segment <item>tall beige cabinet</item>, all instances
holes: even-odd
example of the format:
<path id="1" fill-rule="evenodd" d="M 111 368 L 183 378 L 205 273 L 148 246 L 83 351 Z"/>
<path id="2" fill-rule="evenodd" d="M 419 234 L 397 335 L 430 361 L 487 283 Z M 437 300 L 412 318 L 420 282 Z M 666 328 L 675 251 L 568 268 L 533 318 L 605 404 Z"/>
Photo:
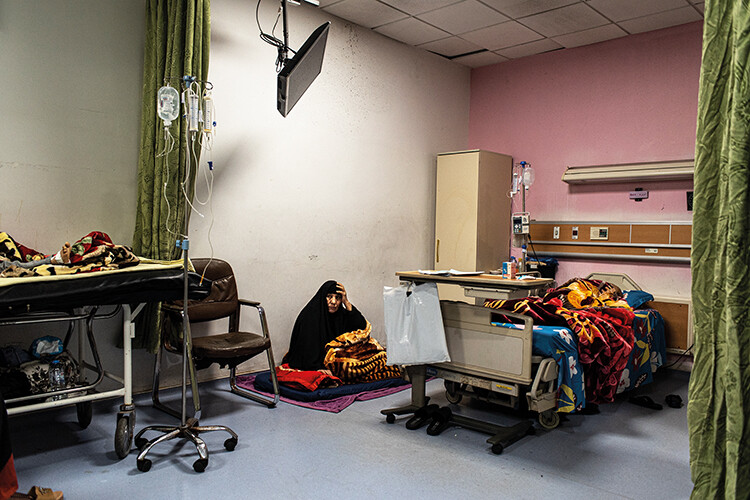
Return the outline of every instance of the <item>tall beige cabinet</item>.
<path id="1" fill-rule="evenodd" d="M 511 201 L 507 194 L 510 190 L 513 163 L 511 156 L 480 150 L 472 150 L 439 154 L 437 158 L 437 178 L 434 268 L 443 270 L 452 269 L 463 271 L 487 271 L 500 268 L 502 262 L 508 260 L 510 253 Z M 464 296 L 460 287 L 450 285 L 439 286 L 440 299 L 471 301 Z"/>

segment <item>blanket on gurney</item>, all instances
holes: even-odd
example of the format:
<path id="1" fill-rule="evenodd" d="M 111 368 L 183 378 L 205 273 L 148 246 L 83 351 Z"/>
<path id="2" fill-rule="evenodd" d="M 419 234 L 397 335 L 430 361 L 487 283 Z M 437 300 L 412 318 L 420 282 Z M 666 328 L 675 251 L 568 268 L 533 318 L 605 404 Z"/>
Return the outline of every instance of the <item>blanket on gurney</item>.
<path id="1" fill-rule="evenodd" d="M 10 261 L 10 265 L 0 273 L 1 277 L 49 276 L 53 275 L 70 274 L 118 269 L 138 264 L 139 260 L 129 247 L 114 244 L 109 236 L 103 232 L 93 231 L 71 245 L 70 264 L 57 264 L 41 263 L 42 260 L 49 256 L 16 242 L 11 236 L 4 232 L 0 232 L 0 260 Z M 40 260 L 40 265 L 29 267 L 21 267 L 12 262 L 32 263 Z"/>
<path id="2" fill-rule="evenodd" d="M 558 288 L 548 291 L 544 297 L 529 297 L 521 299 L 499 300 L 487 300 L 483 306 L 495 309 L 502 309 L 532 317 L 535 324 L 568 327 L 577 340 L 579 361 L 584 377 L 586 402 L 597 404 L 612 402 L 618 390 L 623 372 L 628 365 L 631 352 L 635 344 L 633 325 L 635 314 L 625 301 L 620 300 L 623 293 L 615 286 L 601 281 L 576 278 Z"/>

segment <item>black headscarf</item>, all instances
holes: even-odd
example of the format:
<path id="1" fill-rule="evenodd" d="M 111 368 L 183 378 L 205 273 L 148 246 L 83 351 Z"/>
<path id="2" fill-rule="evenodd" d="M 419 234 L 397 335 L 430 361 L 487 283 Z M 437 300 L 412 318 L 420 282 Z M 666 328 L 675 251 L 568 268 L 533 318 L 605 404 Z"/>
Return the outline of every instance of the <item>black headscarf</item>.
<path id="1" fill-rule="evenodd" d="M 328 311 L 326 296 L 331 293 L 337 293 L 337 281 L 331 280 L 324 283 L 298 315 L 292 332 L 289 351 L 283 358 L 282 363 L 288 363 L 291 368 L 306 370 L 316 370 L 324 368 L 325 345 L 339 335 L 366 327 L 366 321 L 362 314 L 352 305 L 352 310 L 348 312 L 343 305 L 333 314 Z"/>

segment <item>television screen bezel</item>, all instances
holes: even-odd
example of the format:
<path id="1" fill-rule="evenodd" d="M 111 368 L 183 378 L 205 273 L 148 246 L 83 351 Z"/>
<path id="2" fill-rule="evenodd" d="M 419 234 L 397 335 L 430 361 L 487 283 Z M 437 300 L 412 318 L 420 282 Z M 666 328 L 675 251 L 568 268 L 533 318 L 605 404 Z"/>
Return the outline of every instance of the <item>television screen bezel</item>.
<path id="1" fill-rule="evenodd" d="M 293 76 L 295 69 L 301 66 L 305 61 L 313 48 L 322 42 L 323 46 L 321 50 L 324 56 L 331 23 L 327 22 L 321 25 L 309 36 L 305 42 L 292 58 L 287 60 L 277 77 L 277 108 L 281 115 L 286 117 L 291 110 L 304 94 L 320 73 L 322 69 L 323 58 L 321 58 L 320 66 L 315 76 L 294 102 L 290 104 L 288 100 L 289 94 L 289 80 Z M 284 97 L 282 100 L 282 88 Z"/>

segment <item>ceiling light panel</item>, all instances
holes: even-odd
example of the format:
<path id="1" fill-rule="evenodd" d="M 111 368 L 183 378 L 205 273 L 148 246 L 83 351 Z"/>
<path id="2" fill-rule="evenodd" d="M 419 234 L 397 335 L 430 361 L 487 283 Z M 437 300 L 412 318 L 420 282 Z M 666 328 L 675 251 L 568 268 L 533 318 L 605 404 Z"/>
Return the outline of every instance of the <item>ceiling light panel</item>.
<path id="1" fill-rule="evenodd" d="M 577 31 L 593 28 L 607 24 L 609 24 L 609 20 L 586 5 L 582 3 L 576 4 L 535 15 L 524 18 L 520 20 L 524 25 L 548 37 L 552 37 Z"/>
<path id="2" fill-rule="evenodd" d="M 500 23 L 509 20 L 507 17 L 479 2 L 475 0 L 465 0 L 465 1 L 447 6 L 418 16 L 422 20 L 432 25 L 442 29 L 452 34 L 459 34 Z"/>

